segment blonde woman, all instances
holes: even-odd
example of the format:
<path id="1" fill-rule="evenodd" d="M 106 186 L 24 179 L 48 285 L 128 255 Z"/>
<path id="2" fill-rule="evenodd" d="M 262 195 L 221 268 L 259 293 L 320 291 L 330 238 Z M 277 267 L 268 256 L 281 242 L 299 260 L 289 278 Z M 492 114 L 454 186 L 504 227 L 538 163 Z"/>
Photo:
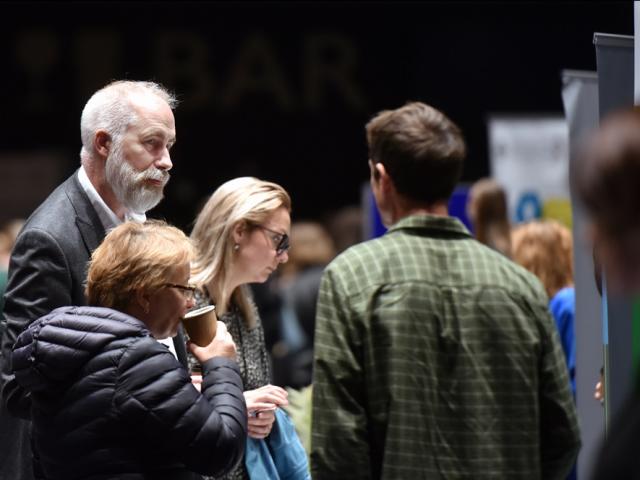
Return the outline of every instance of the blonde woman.
<path id="1" fill-rule="evenodd" d="M 275 407 L 287 405 L 287 394 L 284 389 L 270 384 L 270 364 L 261 323 L 249 293 L 248 284 L 265 282 L 281 263 L 285 263 L 288 259 L 291 202 L 288 194 L 280 185 L 250 177 L 241 177 L 229 181 L 220 186 L 208 200 L 197 218 L 191 236 L 197 251 L 192 267 L 191 283 L 198 287 L 197 308 L 210 303 L 215 304 L 219 320 L 225 323 L 237 347 L 238 359 L 245 390 L 244 394 L 249 417 L 248 432 L 250 437 L 260 439 L 268 437 L 275 419 Z M 243 462 L 225 478 L 236 479 L 249 478 Z"/>

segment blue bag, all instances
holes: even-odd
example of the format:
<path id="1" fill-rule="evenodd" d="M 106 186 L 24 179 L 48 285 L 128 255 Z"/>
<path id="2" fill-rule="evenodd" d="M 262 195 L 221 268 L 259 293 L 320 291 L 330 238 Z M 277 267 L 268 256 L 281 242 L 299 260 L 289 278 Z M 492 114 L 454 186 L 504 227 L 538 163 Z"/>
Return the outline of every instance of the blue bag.
<path id="1" fill-rule="evenodd" d="M 255 480 L 311 480 L 309 471 L 307 455 L 296 432 L 295 428 L 288 415 L 282 410 L 278 408 L 275 412 L 276 418 L 269 436 L 262 440 L 247 438 L 245 457 L 245 463 L 250 479 Z"/>

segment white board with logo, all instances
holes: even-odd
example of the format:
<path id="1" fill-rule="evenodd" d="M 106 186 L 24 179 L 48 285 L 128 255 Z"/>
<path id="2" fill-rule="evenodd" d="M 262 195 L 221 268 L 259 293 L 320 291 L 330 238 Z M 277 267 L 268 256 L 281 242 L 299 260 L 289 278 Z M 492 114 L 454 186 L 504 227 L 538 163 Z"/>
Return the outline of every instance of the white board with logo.
<path id="1" fill-rule="evenodd" d="M 571 212 L 569 186 L 569 171 L 568 130 L 566 120 L 561 116 L 495 116 L 489 117 L 488 126 L 491 176 L 504 187 L 507 195 L 511 219 L 515 224 L 539 218 L 553 218 L 569 226 L 571 225 Z"/>

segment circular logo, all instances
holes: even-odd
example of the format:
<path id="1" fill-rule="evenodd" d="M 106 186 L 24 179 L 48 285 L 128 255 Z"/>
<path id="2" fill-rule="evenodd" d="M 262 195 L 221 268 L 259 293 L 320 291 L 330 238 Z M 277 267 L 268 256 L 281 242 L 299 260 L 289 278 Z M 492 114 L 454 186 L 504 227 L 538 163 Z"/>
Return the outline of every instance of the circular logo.
<path id="1" fill-rule="evenodd" d="M 516 218 L 517 222 L 525 222 L 540 218 L 542 214 L 542 204 L 537 194 L 533 192 L 526 192 L 521 195 L 516 207 Z"/>

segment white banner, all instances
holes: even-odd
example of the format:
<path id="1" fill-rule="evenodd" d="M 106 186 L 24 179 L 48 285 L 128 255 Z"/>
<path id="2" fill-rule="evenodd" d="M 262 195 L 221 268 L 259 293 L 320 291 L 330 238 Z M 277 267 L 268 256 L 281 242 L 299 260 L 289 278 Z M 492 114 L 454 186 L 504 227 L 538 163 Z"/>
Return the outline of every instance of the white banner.
<path id="1" fill-rule="evenodd" d="M 568 177 L 569 156 L 568 151 L 568 130 L 566 120 L 560 116 L 491 116 L 488 121 L 491 176 L 506 189 L 511 219 L 515 224 L 538 218 L 553 218 L 571 227 L 571 212 Z"/>

